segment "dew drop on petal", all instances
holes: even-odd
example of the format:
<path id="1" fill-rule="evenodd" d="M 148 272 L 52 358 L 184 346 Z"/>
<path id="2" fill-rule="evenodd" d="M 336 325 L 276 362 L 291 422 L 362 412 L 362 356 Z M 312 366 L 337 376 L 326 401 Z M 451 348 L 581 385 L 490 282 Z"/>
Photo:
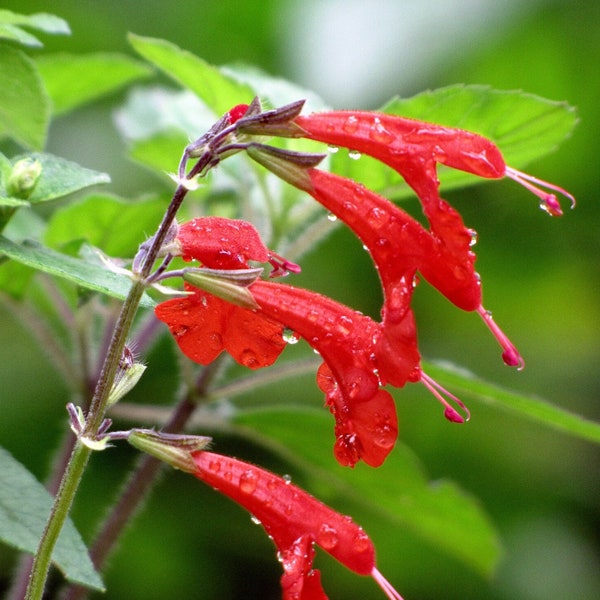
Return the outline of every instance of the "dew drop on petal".
<path id="1" fill-rule="evenodd" d="M 361 553 L 367 551 L 371 548 L 371 543 L 370 539 L 366 533 L 360 528 L 355 538 L 353 543 L 353 547 L 356 552 Z"/>
<path id="2" fill-rule="evenodd" d="M 349 150 L 348 154 L 349 158 L 353 160 L 357 160 L 361 158 L 361 154 L 359 151 L 353 150 Z"/>
<path id="3" fill-rule="evenodd" d="M 211 461 L 209 464 L 209 470 L 215 473 L 218 473 L 220 470 L 221 466 L 220 462 L 216 461 Z"/>
<path id="4" fill-rule="evenodd" d="M 389 144 L 395 139 L 393 134 L 388 131 L 381 122 L 379 118 L 376 118 L 370 129 L 369 133 L 369 137 L 374 141 L 378 143 L 385 144 Z"/>
<path id="5" fill-rule="evenodd" d="M 333 222 L 337 221 L 338 217 L 333 213 L 328 213 L 327 218 L 329 221 Z"/>
<path id="6" fill-rule="evenodd" d="M 250 368 L 255 368 L 259 365 L 259 361 L 254 350 L 248 348 L 242 352 L 240 357 L 240 361 L 242 365 Z"/>
<path id="7" fill-rule="evenodd" d="M 258 478 L 256 471 L 252 469 L 248 469 L 240 476 L 239 485 L 240 490 L 244 493 L 249 494 L 253 494 L 257 488 Z"/>
<path id="8" fill-rule="evenodd" d="M 283 474 L 282 478 L 287 486 L 288 485 L 292 482 L 292 478 L 291 475 L 287 474 Z"/>
<path id="9" fill-rule="evenodd" d="M 325 551 L 330 551 L 337 546 L 339 539 L 337 530 L 333 527 L 326 524 L 322 524 L 319 529 L 317 534 L 316 543 L 322 547 Z"/>
<path id="10" fill-rule="evenodd" d="M 473 229 L 469 229 L 468 231 L 471 237 L 469 246 L 470 245 L 472 247 L 476 245 L 478 240 L 478 236 L 477 232 Z"/>
<path id="11" fill-rule="evenodd" d="M 327 148 L 329 153 L 334 154 L 338 152 L 340 147 L 332 145 L 328 145 L 328 147 Z"/>
<path id="12" fill-rule="evenodd" d="M 262 524 L 260 520 L 261 519 L 259 519 L 253 515 L 251 515 L 251 520 L 254 524 L 259 525 L 261 525 Z"/>
<path id="13" fill-rule="evenodd" d="M 350 115 L 346 120 L 342 127 L 345 132 L 349 134 L 353 134 L 358 130 L 359 122 L 356 116 Z"/>

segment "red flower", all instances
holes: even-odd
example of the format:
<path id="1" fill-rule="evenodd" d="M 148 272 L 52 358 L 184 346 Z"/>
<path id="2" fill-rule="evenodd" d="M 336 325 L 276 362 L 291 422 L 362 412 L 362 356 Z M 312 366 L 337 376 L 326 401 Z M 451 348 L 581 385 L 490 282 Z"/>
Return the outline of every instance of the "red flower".
<path id="1" fill-rule="evenodd" d="M 324 361 L 317 378 L 320 389 L 326 393 L 326 403 L 336 420 L 334 453 L 339 463 L 352 467 L 361 458 L 371 466 L 380 466 L 394 446 L 398 433 L 397 419 L 394 401 L 390 394 L 380 388 L 379 374 L 381 370 L 377 350 L 382 333 L 382 326 L 368 317 L 328 298 L 308 290 L 259 280 L 250 286 L 250 291 L 260 307 L 260 313 L 282 323 L 306 340 L 322 357 Z"/>
<path id="2" fill-rule="evenodd" d="M 191 296 L 169 300 L 158 305 L 155 309 L 156 316 L 167 324 L 183 353 L 195 362 L 206 365 L 212 362 L 223 350 L 227 350 L 238 363 L 254 369 L 271 365 L 277 358 L 285 346 L 282 325 L 264 316 L 244 309 L 186 284 L 186 290 L 196 292 Z M 265 262 L 274 256 L 264 245 L 256 229 L 248 222 L 217 217 L 205 217 L 192 220 L 179 226 L 173 243 L 169 249 L 172 254 L 181 254 L 185 260 L 197 259 L 207 268 L 231 270 L 248 268 L 248 260 Z"/>
<path id="3" fill-rule="evenodd" d="M 475 254 L 471 251 L 473 231 L 465 227 L 461 217 L 439 194 L 439 182 L 436 171 L 438 163 L 488 178 L 511 177 L 541 198 L 543 208 L 553 215 L 563 214 L 554 194 L 544 192 L 532 184 L 537 183 L 559 192 L 574 201 L 573 197 L 561 188 L 534 178 L 506 166 L 499 150 L 491 141 L 471 132 L 384 114 L 359 111 L 334 111 L 297 117 L 294 122 L 306 131 L 306 137 L 331 144 L 344 146 L 365 153 L 387 164 L 399 172 L 418 195 L 430 224 L 434 242 L 434 252 L 424 252 L 420 270 L 424 277 L 460 307 L 466 310 L 476 310 L 503 348 L 502 358 L 507 365 L 523 368 L 524 362 L 518 351 L 481 303 L 479 278 L 474 269 Z"/>
<path id="4" fill-rule="evenodd" d="M 543 208 L 552 215 L 561 215 L 562 211 L 555 195 L 539 189 L 534 184 L 546 187 L 567 197 L 574 203 L 574 198 L 563 189 L 518 171 L 506 165 L 499 149 L 489 140 L 472 132 L 382 113 L 363 111 L 331 111 L 296 117 L 295 121 L 306 133 L 306 137 L 327 143 L 352 149 L 373 157 L 395 169 L 415 191 L 423 203 L 426 215 L 430 218 L 436 213 L 438 201 L 431 191 L 431 185 L 437 186 L 436 163 L 441 164 L 486 178 L 498 179 L 507 176 L 522 184 L 540 198 Z"/>
<path id="5" fill-rule="evenodd" d="M 383 577 L 376 568 L 374 546 L 367 534 L 348 517 L 339 514 L 287 480 L 263 469 L 235 459 L 204 451 L 191 454 L 197 469 L 193 474 L 249 511 L 262 525 L 277 547 L 279 558 L 284 570 L 281 582 L 284 600 L 327 600 L 321 584 L 319 571 L 313 570 L 312 565 L 315 552 L 313 546 L 317 545 L 349 569 L 358 574 L 372 576 L 391 600 L 402 600 L 400 596 Z"/>

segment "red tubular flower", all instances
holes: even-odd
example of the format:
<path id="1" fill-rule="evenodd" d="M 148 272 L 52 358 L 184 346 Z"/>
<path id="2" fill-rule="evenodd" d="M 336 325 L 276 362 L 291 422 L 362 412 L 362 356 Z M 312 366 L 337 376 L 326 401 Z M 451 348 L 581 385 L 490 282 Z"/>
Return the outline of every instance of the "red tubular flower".
<path id="1" fill-rule="evenodd" d="M 155 309 L 156 317 L 166 323 L 184 354 L 197 363 L 206 365 L 213 361 L 223 350 L 227 350 L 237 362 L 247 367 L 255 369 L 271 365 L 278 357 L 285 346 L 283 338 L 283 325 L 263 315 L 251 312 L 186 284 L 186 290 L 196 292 L 188 297 L 169 300 L 158 305 Z M 181 254 L 184 260 L 197 259 L 207 268 L 231 270 L 248 268 L 248 260 L 263 262 L 271 260 L 281 269 L 283 263 L 264 246 L 256 229 L 248 222 L 217 217 L 205 217 L 192 220 L 179 226 L 174 241 L 169 249 L 172 254 Z"/>
<path id="2" fill-rule="evenodd" d="M 193 474 L 198 478 L 244 507 L 260 522 L 275 544 L 284 572 L 281 581 L 284 600 L 327 600 L 321 584 L 319 571 L 312 569 L 315 545 L 320 547 L 349 569 L 358 574 L 372 576 L 391 600 L 402 600 L 400 596 L 383 577 L 376 568 L 374 546 L 367 534 L 348 517 L 339 514 L 287 480 L 263 469 L 239 460 L 204 451 L 191 453 L 197 469 Z"/>
<path id="3" fill-rule="evenodd" d="M 309 138 L 355 150 L 373 157 L 395 169 L 419 195 L 419 183 L 423 178 L 435 180 L 436 162 L 486 178 L 498 179 L 506 176 L 520 183 L 540 198 L 542 208 L 552 215 L 557 216 L 563 214 L 555 195 L 539 189 L 535 184 L 557 192 L 569 198 L 574 206 L 575 199 L 563 189 L 506 166 L 500 150 L 489 140 L 472 132 L 382 113 L 363 111 L 331 111 L 296 117 L 295 123 L 303 129 Z M 420 198 L 425 205 L 428 198 Z M 428 215 L 428 206 L 424 210 Z"/>
<path id="4" fill-rule="evenodd" d="M 390 115 L 360 111 L 334 111 L 297 117 L 295 121 L 306 133 L 305 137 L 350 148 L 372 156 L 397 170 L 415 191 L 421 201 L 439 252 L 426 254 L 420 269 L 422 274 L 459 306 L 467 310 L 476 310 L 502 347 L 502 358 L 507 365 L 523 368 L 524 362 L 516 348 L 494 321 L 481 303 L 479 279 L 473 268 L 475 255 L 471 250 L 473 232 L 465 226 L 459 214 L 439 194 L 439 182 L 436 171 L 438 163 L 488 178 L 511 177 L 540 197 L 543 208 L 552 215 L 563 214 L 554 194 L 544 192 L 532 184 L 543 185 L 568 197 L 574 203 L 573 197 L 561 188 L 546 183 L 506 166 L 499 150 L 491 141 L 474 133 Z M 450 278 L 441 268 L 444 263 L 453 268 L 454 276 Z M 455 289 L 444 289 L 444 284 L 450 282 L 456 284 Z"/>
<path id="5" fill-rule="evenodd" d="M 341 464 L 352 467 L 360 458 L 371 466 L 380 466 L 394 446 L 398 433 L 397 419 L 394 401 L 389 393 L 380 389 L 379 366 L 376 350 L 382 330 L 380 325 L 368 317 L 328 298 L 305 289 L 258 280 L 249 288 L 260 307 L 260 313 L 282 323 L 306 340 L 322 357 L 326 366 L 320 369 L 318 380 L 319 386 L 326 394 L 326 402 L 336 420 L 334 453 Z"/>

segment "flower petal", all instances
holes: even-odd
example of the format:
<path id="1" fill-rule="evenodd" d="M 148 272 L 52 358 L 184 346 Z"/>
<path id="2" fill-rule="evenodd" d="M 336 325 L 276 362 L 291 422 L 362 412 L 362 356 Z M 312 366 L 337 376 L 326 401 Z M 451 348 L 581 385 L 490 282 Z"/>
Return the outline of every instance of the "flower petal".
<path id="1" fill-rule="evenodd" d="M 326 403 L 336 420 L 334 454 L 340 465 L 353 467 L 360 460 L 373 467 L 379 467 L 394 447 L 398 434 L 398 423 L 394 400 L 387 391 L 380 389 L 368 400 L 359 404 L 350 403 L 345 400 L 327 365 L 323 363 L 318 372 L 317 379 L 320 389 L 326 393 Z"/>
<path id="2" fill-rule="evenodd" d="M 239 269 L 247 267 L 247 260 L 254 260 L 260 262 L 267 262 L 269 258 L 269 251 L 263 243 L 256 228 L 246 221 L 230 219 L 219 217 L 204 217 L 194 219 L 180 225 L 177 237 L 181 247 L 181 253 L 184 260 L 197 260 L 209 268 L 218 269 Z"/>
<path id="3" fill-rule="evenodd" d="M 284 327 L 279 323 L 261 314 L 228 303 L 212 295 L 186 284 L 186 290 L 197 292 L 184 298 L 169 300 L 158 305 L 155 309 L 156 317 L 166 323 L 183 353 L 194 362 L 205 365 L 211 363 L 223 350 L 227 350 L 237 362 L 252 369 L 256 369 L 271 365 L 276 360 L 286 344 L 283 338 Z"/>

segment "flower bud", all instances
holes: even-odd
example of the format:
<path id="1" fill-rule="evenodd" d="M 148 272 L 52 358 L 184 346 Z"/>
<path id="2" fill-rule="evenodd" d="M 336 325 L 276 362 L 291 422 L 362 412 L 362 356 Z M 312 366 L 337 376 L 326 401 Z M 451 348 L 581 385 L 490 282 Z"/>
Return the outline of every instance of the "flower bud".
<path id="1" fill-rule="evenodd" d="M 252 283 L 259 277 L 262 272 L 263 268 L 228 270 L 201 268 L 199 269 L 184 269 L 184 280 L 196 287 L 226 301 L 248 309 L 259 308 L 248 287 Z"/>
<path id="2" fill-rule="evenodd" d="M 144 429 L 132 429 L 128 437 L 128 442 L 135 447 L 169 464 L 177 469 L 192 473 L 197 472 L 197 467 L 194 461 L 192 454 L 207 447 L 211 441 L 211 437 L 180 434 L 171 434 Z"/>
<path id="3" fill-rule="evenodd" d="M 35 189 L 42 172 L 42 165 L 39 160 L 28 157 L 17 161 L 14 165 L 6 183 L 6 195 L 22 199 L 27 199 Z"/>

